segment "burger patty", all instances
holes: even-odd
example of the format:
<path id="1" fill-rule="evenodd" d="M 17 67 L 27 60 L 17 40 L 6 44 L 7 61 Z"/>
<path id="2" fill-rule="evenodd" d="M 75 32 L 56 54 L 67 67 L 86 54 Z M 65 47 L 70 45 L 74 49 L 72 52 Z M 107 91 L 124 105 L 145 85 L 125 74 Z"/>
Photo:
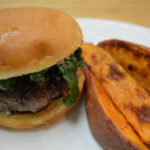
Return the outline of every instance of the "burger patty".
<path id="1" fill-rule="evenodd" d="M 30 112 L 34 113 L 39 111 L 43 109 L 44 108 L 55 99 L 66 95 L 68 88 L 66 81 L 63 79 L 62 75 L 55 73 L 57 74 L 52 75 L 51 80 L 44 83 L 39 84 L 32 82 L 27 79 L 22 77 L 18 78 L 16 83 L 11 91 L 8 92 L 0 90 L 0 112 L 4 112 L 5 114 L 18 113 Z"/>

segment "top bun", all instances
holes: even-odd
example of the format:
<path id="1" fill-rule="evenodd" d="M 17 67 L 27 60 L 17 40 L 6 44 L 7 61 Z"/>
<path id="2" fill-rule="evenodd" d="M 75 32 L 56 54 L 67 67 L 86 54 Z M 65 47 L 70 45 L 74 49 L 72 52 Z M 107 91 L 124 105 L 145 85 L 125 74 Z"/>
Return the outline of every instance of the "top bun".
<path id="1" fill-rule="evenodd" d="M 49 67 L 57 63 L 61 60 L 73 53 L 80 45 L 82 41 L 82 33 L 80 28 L 77 22 L 71 17 L 63 12 L 53 9 L 41 7 L 24 7 L 20 8 L 14 8 L 2 10 L 0 12 L 0 72 L 0 79 L 7 79 L 9 78 L 40 71 Z"/>

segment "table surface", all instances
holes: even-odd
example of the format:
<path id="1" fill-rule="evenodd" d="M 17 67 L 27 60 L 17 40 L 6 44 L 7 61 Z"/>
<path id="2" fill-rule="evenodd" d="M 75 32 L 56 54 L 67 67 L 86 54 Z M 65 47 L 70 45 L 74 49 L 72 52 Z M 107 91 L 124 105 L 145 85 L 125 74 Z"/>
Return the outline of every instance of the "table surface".
<path id="1" fill-rule="evenodd" d="M 0 9 L 8 8 L 12 7 L 29 6 L 44 6 L 59 9 L 64 11 L 75 17 L 85 17 L 98 18 L 116 20 L 142 25 L 148 27 L 150 27 L 150 0 L 0 0 Z"/>

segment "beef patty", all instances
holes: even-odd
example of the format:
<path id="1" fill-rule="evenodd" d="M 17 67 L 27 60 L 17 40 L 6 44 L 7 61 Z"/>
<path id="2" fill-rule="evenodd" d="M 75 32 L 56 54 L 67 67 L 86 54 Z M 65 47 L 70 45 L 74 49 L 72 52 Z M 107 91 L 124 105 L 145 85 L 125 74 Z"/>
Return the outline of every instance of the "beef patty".
<path id="1" fill-rule="evenodd" d="M 8 92 L 7 92 L 0 90 L 0 112 L 3 112 L 7 114 L 14 113 L 19 113 L 30 112 L 34 113 L 39 111 L 43 109 L 44 108 L 55 99 L 63 96 L 67 93 L 68 89 L 67 83 L 66 82 L 63 78 L 62 75 L 56 73 L 52 75 L 51 80 L 46 82 L 47 83 L 38 84 L 27 79 L 23 77 L 21 77 L 17 78 L 17 80 L 12 90 Z"/>

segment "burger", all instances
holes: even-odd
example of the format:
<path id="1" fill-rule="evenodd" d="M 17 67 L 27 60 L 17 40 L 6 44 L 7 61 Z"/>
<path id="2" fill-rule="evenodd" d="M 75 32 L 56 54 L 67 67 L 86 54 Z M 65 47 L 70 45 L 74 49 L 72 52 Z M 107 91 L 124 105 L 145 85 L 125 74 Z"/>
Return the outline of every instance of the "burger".
<path id="1" fill-rule="evenodd" d="M 2 10 L 0 12 L 0 85 L 0 125 L 17 129 L 23 129 L 30 128 L 51 122 L 59 118 L 74 107 L 81 94 L 84 82 L 84 76 L 81 68 L 83 64 L 81 56 L 82 51 L 80 47 L 82 40 L 82 32 L 77 22 L 71 17 L 65 13 L 57 10 L 43 7 L 23 7 L 21 8 L 13 8 Z"/>

